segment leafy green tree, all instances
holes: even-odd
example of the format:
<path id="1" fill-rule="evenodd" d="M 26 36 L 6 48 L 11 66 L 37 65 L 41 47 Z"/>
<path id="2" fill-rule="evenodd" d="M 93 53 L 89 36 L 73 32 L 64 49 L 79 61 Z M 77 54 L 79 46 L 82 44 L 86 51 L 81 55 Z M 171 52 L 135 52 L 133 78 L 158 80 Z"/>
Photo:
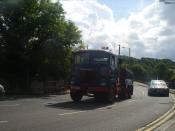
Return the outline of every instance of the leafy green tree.
<path id="1" fill-rule="evenodd" d="M 174 81 L 175 83 L 175 74 L 171 77 L 171 81 Z"/>
<path id="2" fill-rule="evenodd" d="M 0 67 L 1 77 L 5 77 L 20 78 L 24 79 L 28 87 L 32 78 L 37 75 L 40 78 L 44 80 L 49 79 L 47 78 L 59 79 L 65 76 L 70 66 L 70 60 L 72 52 L 73 47 L 81 42 L 81 33 L 78 29 L 73 22 L 66 20 L 64 15 L 64 11 L 61 4 L 59 2 L 53 3 L 49 0 L 1 0 L 0 3 L 0 60 Z"/>
<path id="3" fill-rule="evenodd" d="M 147 80 L 156 79 L 158 78 L 161 79 L 168 81 L 172 81 L 171 79 L 173 78 L 175 71 L 175 62 L 171 60 L 167 59 L 160 59 L 148 58 L 144 58 L 138 59 L 130 57 L 130 58 L 123 56 L 124 60 L 122 61 L 124 62 L 123 65 L 127 65 L 127 68 L 131 68 L 133 71 L 135 75 L 136 80 L 139 80 L 140 78 L 144 79 L 147 77 Z M 142 77 L 143 75 L 143 78 Z"/>
<path id="4" fill-rule="evenodd" d="M 156 68 L 157 78 L 159 79 L 166 80 L 166 81 L 170 80 L 172 74 L 170 70 L 168 68 L 165 63 L 160 62 L 157 66 Z"/>
<path id="5" fill-rule="evenodd" d="M 139 64 L 136 64 L 131 67 L 131 68 L 134 74 L 134 76 L 136 80 L 140 80 L 144 81 L 148 80 L 148 76 L 147 72 L 143 66 Z"/>

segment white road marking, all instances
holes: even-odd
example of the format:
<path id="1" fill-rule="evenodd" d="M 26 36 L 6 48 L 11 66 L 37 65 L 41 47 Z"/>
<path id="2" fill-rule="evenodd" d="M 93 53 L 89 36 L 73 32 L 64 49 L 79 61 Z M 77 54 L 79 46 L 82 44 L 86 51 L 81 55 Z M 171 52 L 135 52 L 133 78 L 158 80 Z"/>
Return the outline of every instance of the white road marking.
<path id="1" fill-rule="evenodd" d="M 67 115 L 78 114 L 78 113 L 87 112 L 85 111 L 78 111 L 76 112 L 70 112 L 59 114 L 60 116 Z"/>
<path id="2" fill-rule="evenodd" d="M 119 104 L 116 104 L 108 106 L 104 107 L 98 108 L 96 109 L 99 110 L 109 109 L 113 107 L 115 107 Z"/>
<path id="3" fill-rule="evenodd" d="M 21 104 L 11 104 L 7 105 L 0 105 L 0 107 L 10 107 L 19 106 Z"/>
<path id="4" fill-rule="evenodd" d="M 137 100 L 131 100 L 127 102 L 133 102 Z"/>
<path id="5" fill-rule="evenodd" d="M 0 124 L 8 123 L 8 121 L 0 121 Z"/>

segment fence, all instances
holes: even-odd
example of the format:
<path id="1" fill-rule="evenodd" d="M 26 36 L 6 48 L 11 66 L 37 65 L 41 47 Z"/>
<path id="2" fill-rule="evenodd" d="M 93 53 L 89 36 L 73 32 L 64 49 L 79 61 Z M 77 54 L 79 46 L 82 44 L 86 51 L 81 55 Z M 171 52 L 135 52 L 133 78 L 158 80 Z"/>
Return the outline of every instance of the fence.
<path id="1" fill-rule="evenodd" d="M 45 82 L 34 80 L 31 85 L 32 93 L 37 94 L 54 94 L 58 93 L 62 91 L 64 91 L 64 82 L 63 80 L 57 81 L 45 81 Z"/>

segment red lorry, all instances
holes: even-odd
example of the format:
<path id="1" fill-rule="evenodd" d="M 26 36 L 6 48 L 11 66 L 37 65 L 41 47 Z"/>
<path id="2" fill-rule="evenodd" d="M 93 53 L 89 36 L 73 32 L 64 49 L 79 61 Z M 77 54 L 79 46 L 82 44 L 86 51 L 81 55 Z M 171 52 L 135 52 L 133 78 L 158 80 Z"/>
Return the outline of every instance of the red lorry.
<path id="1" fill-rule="evenodd" d="M 83 50 L 75 52 L 74 51 L 73 59 L 73 63 L 70 82 L 70 95 L 72 99 L 72 100 L 76 102 L 81 100 L 83 96 L 84 95 L 93 96 L 98 99 L 102 99 L 112 103 L 115 101 L 116 96 L 123 98 L 131 98 L 131 97 L 133 93 L 133 84 L 132 80 L 128 77 L 127 78 L 120 68 L 120 62 L 118 56 L 110 52 L 109 52 L 102 50 Z M 127 82 L 128 84 L 124 83 Z"/>

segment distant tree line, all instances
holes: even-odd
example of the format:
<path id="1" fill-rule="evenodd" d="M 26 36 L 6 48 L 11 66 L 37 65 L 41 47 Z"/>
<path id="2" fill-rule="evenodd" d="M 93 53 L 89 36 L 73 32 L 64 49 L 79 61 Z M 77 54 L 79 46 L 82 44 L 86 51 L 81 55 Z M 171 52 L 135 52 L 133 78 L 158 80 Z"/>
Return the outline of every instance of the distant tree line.
<path id="1" fill-rule="evenodd" d="M 81 38 L 81 31 L 77 28 L 73 22 L 65 19 L 65 14 L 61 4 L 59 2 L 53 3 L 49 0 L 0 0 L 0 80 L 5 81 L 13 85 L 14 89 L 16 84 L 16 86 L 20 86 L 24 89 L 30 89 L 30 84 L 33 78 L 37 78 L 43 81 L 50 79 L 54 79 L 57 80 L 65 78 L 70 69 L 71 61 L 72 51 L 80 47 L 83 48 L 83 44 Z"/>
<path id="2" fill-rule="evenodd" d="M 152 79 L 159 79 L 164 80 L 168 82 L 175 82 L 175 62 L 171 60 L 167 59 L 162 59 L 144 58 L 138 59 L 130 57 L 132 58 L 130 58 L 125 56 L 123 59 L 123 65 L 121 66 L 124 66 L 128 68 L 132 71 L 134 75 L 134 79 L 136 80 L 145 81 L 147 82 L 151 80 Z"/>

